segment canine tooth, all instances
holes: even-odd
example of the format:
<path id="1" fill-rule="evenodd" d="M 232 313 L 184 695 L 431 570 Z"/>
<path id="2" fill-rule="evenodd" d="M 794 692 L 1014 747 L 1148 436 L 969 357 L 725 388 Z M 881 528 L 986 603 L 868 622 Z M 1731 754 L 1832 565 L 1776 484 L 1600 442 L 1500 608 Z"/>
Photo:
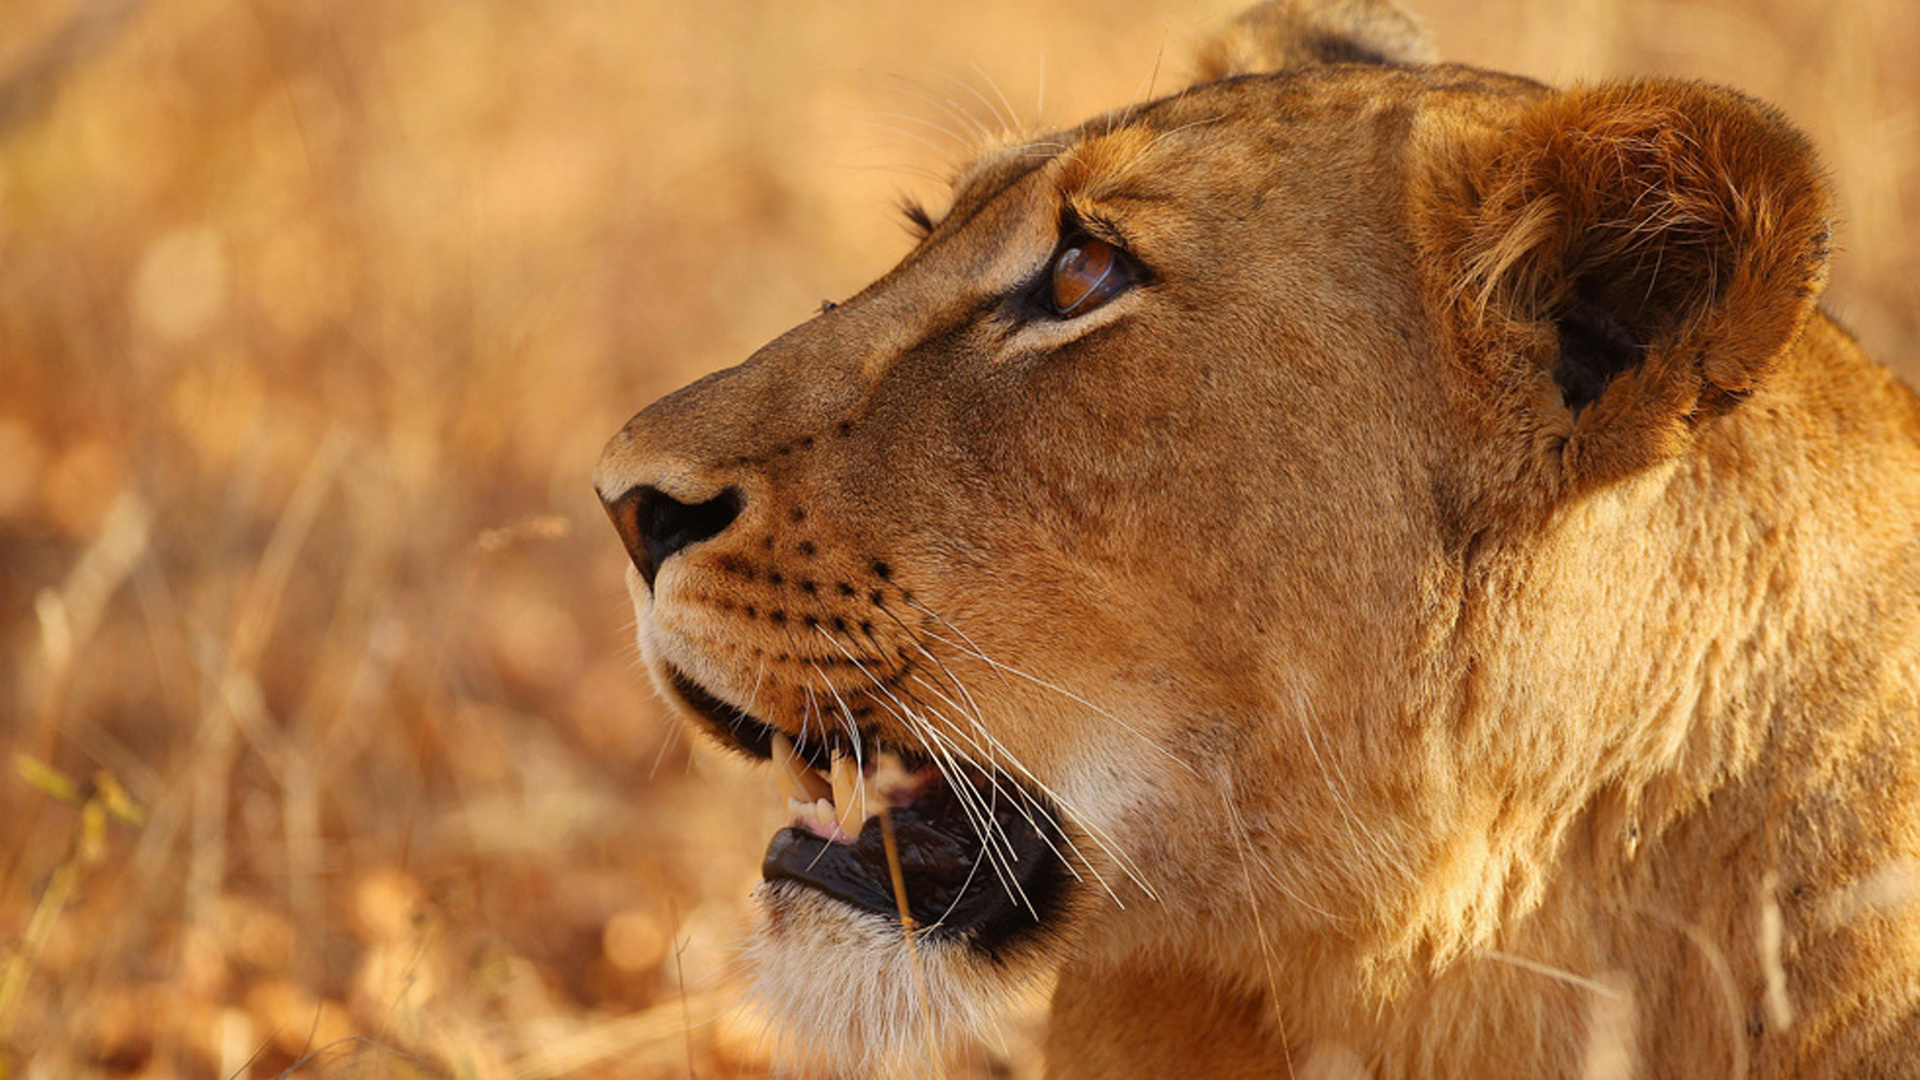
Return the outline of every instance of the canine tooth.
<path id="1" fill-rule="evenodd" d="M 776 772 L 776 780 L 782 795 L 788 798 L 810 803 L 831 793 L 829 786 L 799 758 L 791 740 L 783 734 L 777 732 L 772 735 L 772 757 Z"/>
<path id="2" fill-rule="evenodd" d="M 795 751 L 790 739 L 776 731 L 771 737 L 771 757 L 775 770 L 775 779 L 781 794 L 791 803 L 799 801 L 804 794 L 804 789 L 799 783 L 795 774 L 797 764 Z"/>
<path id="3" fill-rule="evenodd" d="M 852 757 L 845 755 L 834 755 L 831 773 L 834 802 L 840 827 L 850 837 L 857 836 L 866 817 L 867 800 L 858 765 Z"/>

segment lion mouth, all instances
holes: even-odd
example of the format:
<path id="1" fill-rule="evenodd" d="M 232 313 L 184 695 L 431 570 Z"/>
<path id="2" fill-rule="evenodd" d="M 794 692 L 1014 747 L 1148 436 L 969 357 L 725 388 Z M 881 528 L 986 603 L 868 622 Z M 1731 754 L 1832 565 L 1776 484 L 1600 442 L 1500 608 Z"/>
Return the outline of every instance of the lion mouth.
<path id="1" fill-rule="evenodd" d="M 1061 856 L 1067 847 L 1057 811 L 1049 801 L 1005 775 L 952 759 L 934 763 L 926 754 L 863 737 L 860 757 L 842 736 L 791 735 L 720 699 L 677 669 L 667 669 L 673 690 L 725 744 L 772 763 L 776 785 L 789 815 L 789 825 L 774 834 L 762 862 L 763 880 L 816 891 L 857 911 L 899 924 L 904 911 L 920 934 L 935 940 L 956 940 L 996 957 L 1057 915 L 1073 873 Z M 886 830 L 891 827 L 897 860 L 888 856 Z"/>

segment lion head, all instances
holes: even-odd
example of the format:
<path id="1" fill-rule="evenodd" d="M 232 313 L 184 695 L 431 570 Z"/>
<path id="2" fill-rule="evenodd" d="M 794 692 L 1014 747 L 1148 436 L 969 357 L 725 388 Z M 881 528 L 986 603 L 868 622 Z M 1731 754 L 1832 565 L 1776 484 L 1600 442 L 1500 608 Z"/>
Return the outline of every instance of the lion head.
<path id="1" fill-rule="evenodd" d="M 1775 112 L 1736 93 L 1685 82 L 1638 82 L 1559 91 L 1519 78 L 1434 63 L 1417 23 L 1388 3 L 1266 4 L 1206 51 L 1195 86 L 980 158 L 902 263 L 859 294 L 638 414 L 607 447 L 595 481 L 628 550 L 641 654 L 664 695 L 721 742 L 773 764 L 793 822 L 770 840 L 750 957 L 758 990 L 789 1029 L 841 1068 L 877 1067 L 984 1020 L 994 1000 L 1062 964 L 1052 1065 L 1059 1075 L 1258 1075 L 1341 1050 L 1380 1074 L 1553 1075 L 1577 1070 L 1589 1043 L 1592 988 L 1616 971 L 1644 1007 L 1718 1001 L 1719 985 L 1652 909 L 1746 927 L 1763 873 L 1837 881 L 1818 848 L 1769 838 L 1735 879 L 1696 898 L 1682 870 L 1798 811 L 1776 778 L 1791 754 L 1782 710 L 1816 662 L 1860 664 L 1844 714 L 1854 749 L 1889 754 L 1868 707 L 1914 689 L 1916 483 L 1860 462 L 1913 460 L 1920 411 L 1815 310 L 1828 259 L 1830 200 L 1809 147 Z M 1881 796 L 1910 823 L 1869 858 L 1914 852 L 1912 739 Z M 1837 568 L 1873 567 L 1906 596 L 1874 603 Z M 1643 1016 L 1636 1054 L 1692 1044 Z M 1846 996 L 1807 974 L 1804 1009 Z M 1759 954 L 1727 945 L 1741 993 Z"/>

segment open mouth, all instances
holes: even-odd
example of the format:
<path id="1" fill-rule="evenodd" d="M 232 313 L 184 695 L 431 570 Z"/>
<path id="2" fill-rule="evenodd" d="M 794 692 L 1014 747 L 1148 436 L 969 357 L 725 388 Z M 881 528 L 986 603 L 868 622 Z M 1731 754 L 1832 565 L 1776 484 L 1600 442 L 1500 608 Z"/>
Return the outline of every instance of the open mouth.
<path id="1" fill-rule="evenodd" d="M 898 923 L 905 913 L 925 937 L 962 941 L 979 951 L 996 956 L 1048 922 L 1061 906 L 1071 874 L 1061 854 L 1066 849 L 1056 809 L 1044 798 L 1006 776 L 953 758 L 935 763 L 924 753 L 863 736 L 857 749 L 846 732 L 792 736 L 717 698 L 679 670 L 668 669 L 675 692 L 726 744 L 770 762 L 791 823 L 773 836 L 761 866 L 764 879 L 809 888 L 863 912 Z M 892 830 L 894 857 L 889 856 L 886 832 Z"/>

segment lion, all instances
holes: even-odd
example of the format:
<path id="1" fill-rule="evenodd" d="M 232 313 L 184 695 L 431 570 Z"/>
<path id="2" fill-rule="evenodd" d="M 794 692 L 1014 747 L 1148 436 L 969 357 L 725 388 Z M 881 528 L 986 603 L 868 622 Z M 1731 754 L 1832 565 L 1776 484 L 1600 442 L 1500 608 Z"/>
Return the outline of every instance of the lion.
<path id="1" fill-rule="evenodd" d="M 1389 2 L 1285 0 L 1253 9 L 1204 52 L 1193 86 L 979 158 L 897 267 L 752 355 L 645 408 L 607 446 L 594 480 L 626 548 L 643 661 L 667 699 L 724 745 L 770 763 L 792 822 L 770 840 L 747 959 L 757 993 L 803 1059 L 826 1074 L 926 1073 L 1008 996 L 1050 985 L 1049 1077 L 1915 1077 L 1920 1059 L 1920 401 L 1820 309 L 1835 210 L 1814 151 L 1778 113 L 1736 91 L 1653 79 L 1562 88 L 1437 61 L 1417 21 Z"/>

